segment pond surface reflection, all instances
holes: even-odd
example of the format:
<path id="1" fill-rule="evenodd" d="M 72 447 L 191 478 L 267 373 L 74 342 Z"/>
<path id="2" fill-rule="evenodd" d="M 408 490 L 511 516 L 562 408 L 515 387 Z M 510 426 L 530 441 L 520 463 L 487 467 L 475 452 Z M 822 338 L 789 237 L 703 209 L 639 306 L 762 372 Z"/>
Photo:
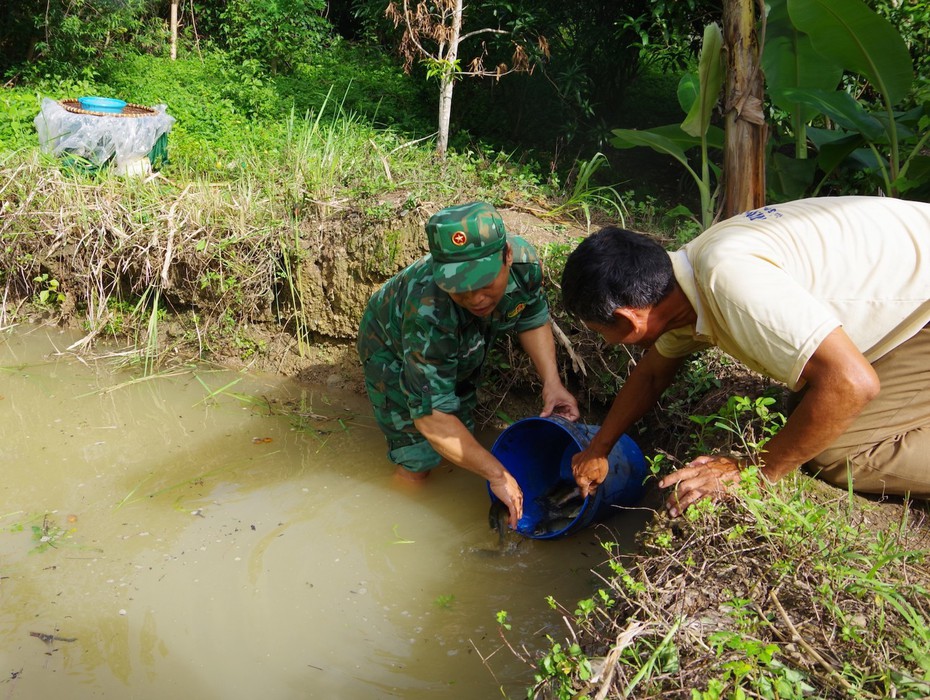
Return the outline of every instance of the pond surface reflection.
<path id="1" fill-rule="evenodd" d="M 558 541 L 526 540 L 502 552 L 487 523 L 488 497 L 484 483 L 462 469 L 439 469 L 420 490 L 400 491 L 364 398 L 267 375 L 192 366 L 142 380 L 139 371 L 114 369 L 113 360 L 84 361 L 59 351 L 77 338 L 48 327 L 21 327 L 0 333 L 0 463 L 0 694 L 9 698 L 348 698 L 523 698 L 533 672 L 502 645 L 494 615 L 505 609 L 513 626 L 507 640 L 532 650 L 566 635 L 563 621 L 545 602 L 550 595 L 571 609 L 598 585 L 592 569 L 605 559 L 597 538 L 630 540 L 645 518 L 641 512 L 618 513 L 603 531 L 594 528 Z"/>

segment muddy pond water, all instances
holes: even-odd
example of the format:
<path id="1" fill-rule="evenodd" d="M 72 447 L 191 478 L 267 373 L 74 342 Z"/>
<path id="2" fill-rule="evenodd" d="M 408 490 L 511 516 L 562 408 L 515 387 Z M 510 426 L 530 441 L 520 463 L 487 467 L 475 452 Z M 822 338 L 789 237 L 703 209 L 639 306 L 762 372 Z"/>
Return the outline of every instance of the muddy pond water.
<path id="1" fill-rule="evenodd" d="M 64 351 L 78 338 L 50 327 L 18 326 L 0 334 L 0 698 L 222 698 L 469 699 L 524 697 L 534 670 L 502 646 L 495 613 L 507 610 L 513 646 L 545 649 L 547 633 L 562 641 L 567 631 L 560 616 L 545 603 L 548 595 L 571 609 L 598 586 L 594 570 L 606 559 L 599 540 L 630 542 L 647 515 L 633 510 L 616 514 L 607 523 L 559 540 L 517 540 L 502 548 L 487 521 L 489 501 L 484 482 L 461 469 L 439 469 L 422 489 L 400 489 L 363 397 L 268 375 L 190 366 L 143 379 L 140 369 L 121 368 L 117 357 L 89 361 Z"/>

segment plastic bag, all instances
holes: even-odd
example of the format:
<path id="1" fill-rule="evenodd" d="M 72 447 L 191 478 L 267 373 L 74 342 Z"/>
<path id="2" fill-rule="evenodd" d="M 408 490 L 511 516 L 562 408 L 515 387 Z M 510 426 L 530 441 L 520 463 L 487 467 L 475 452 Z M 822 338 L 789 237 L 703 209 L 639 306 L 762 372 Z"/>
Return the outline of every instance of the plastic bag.
<path id="1" fill-rule="evenodd" d="M 70 154 L 84 158 L 99 167 L 113 159 L 115 166 L 122 168 L 148 155 L 158 139 L 169 132 L 176 119 L 166 113 L 167 105 L 155 105 L 156 114 L 149 116 L 101 116 L 75 113 L 66 109 L 58 102 L 49 98 L 43 98 L 40 113 L 35 117 L 34 122 L 42 149 L 57 156 Z"/>

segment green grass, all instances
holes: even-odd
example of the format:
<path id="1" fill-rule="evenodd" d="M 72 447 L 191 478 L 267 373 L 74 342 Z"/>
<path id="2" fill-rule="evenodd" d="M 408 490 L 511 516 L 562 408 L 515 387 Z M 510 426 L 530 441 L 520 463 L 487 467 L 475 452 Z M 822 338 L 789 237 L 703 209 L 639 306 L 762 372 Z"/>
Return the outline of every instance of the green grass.
<path id="1" fill-rule="evenodd" d="M 676 520 L 660 512 L 640 535 L 640 549 L 632 555 L 610 541 L 602 543 L 610 558 L 602 576 L 605 585 L 593 598 L 579 602 L 575 609 L 553 604 L 572 625 L 569 640 L 557 640 L 535 660 L 539 671 L 532 697 L 681 697 L 703 700 L 730 698 L 925 698 L 930 692 L 930 563 L 925 513 L 908 505 L 878 505 L 798 474 L 764 486 L 752 467 L 730 499 L 719 503 L 701 501 Z M 704 429 L 693 436 L 703 449 L 712 438 L 718 450 L 757 453 L 782 421 L 767 399 L 736 397 L 699 423 Z M 602 665 L 601 675 L 592 681 L 591 664 L 596 658 Z M 657 469 L 671 466 L 663 459 L 654 459 Z"/>
<path id="2" fill-rule="evenodd" d="M 598 170 L 609 164 L 603 153 L 597 153 L 589 160 L 580 162 L 572 180 L 572 187 L 560 203 L 543 215 L 550 217 L 557 217 L 567 214 L 572 215 L 580 211 L 583 215 L 587 231 L 590 232 L 593 212 L 599 210 L 611 216 L 621 228 L 626 226 L 626 213 L 623 201 L 615 186 L 595 184 L 594 178 Z"/>

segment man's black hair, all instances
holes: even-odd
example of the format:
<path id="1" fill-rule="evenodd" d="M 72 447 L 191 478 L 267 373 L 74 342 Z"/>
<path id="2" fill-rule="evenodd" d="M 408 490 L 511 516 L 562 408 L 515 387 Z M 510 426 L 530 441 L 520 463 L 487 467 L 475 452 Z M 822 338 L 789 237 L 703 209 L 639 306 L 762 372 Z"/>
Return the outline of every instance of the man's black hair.
<path id="1" fill-rule="evenodd" d="M 644 235 L 609 225 L 589 236 L 568 256 L 561 279 L 563 305 L 566 311 L 581 320 L 609 324 L 614 323 L 613 310 L 624 307 L 642 309 L 654 305 L 670 293 L 675 283 L 670 257 L 661 245 Z"/>

